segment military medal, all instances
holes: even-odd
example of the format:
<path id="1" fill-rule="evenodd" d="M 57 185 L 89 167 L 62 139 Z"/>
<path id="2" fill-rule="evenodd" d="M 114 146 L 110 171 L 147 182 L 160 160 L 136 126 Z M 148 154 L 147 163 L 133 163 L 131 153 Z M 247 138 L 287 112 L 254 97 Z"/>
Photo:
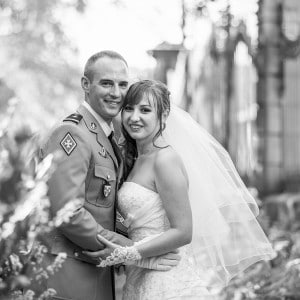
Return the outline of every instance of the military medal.
<path id="1" fill-rule="evenodd" d="M 97 125 L 93 122 L 91 122 L 90 127 L 93 131 L 94 130 L 97 128 Z"/>
<path id="2" fill-rule="evenodd" d="M 100 151 L 99 152 L 100 155 L 104 157 L 106 157 L 106 151 L 104 147 L 101 147 Z"/>
<path id="3" fill-rule="evenodd" d="M 111 186 L 108 182 L 107 184 L 104 184 L 103 187 L 103 194 L 105 198 L 109 196 L 111 192 L 112 187 Z"/>

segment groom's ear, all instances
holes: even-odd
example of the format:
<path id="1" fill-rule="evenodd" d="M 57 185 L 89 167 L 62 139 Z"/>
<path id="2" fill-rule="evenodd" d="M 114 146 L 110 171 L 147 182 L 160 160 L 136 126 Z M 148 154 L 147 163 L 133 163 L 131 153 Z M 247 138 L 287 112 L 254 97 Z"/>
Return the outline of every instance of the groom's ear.
<path id="1" fill-rule="evenodd" d="M 81 84 L 82 88 L 84 91 L 84 92 L 88 93 L 89 91 L 90 86 L 90 82 L 89 78 L 88 78 L 85 76 L 84 75 L 81 79 Z"/>

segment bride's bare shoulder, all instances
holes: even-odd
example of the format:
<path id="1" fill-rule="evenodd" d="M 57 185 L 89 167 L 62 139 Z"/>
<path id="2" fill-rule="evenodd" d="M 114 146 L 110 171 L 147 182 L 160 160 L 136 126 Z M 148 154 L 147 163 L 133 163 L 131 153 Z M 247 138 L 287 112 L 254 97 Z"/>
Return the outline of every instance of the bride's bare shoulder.
<path id="1" fill-rule="evenodd" d="M 158 169 L 165 168 L 174 168 L 178 167 L 182 168 L 183 164 L 183 163 L 180 156 L 177 153 L 172 147 L 168 146 L 169 147 L 164 148 L 157 152 L 155 159 L 155 168 L 160 168 Z"/>
<path id="2" fill-rule="evenodd" d="M 186 182 L 188 186 L 188 176 L 183 162 L 181 158 L 175 150 L 170 147 L 161 150 L 157 153 L 154 165 L 154 172 L 156 180 L 162 185 L 163 185 L 167 188 L 174 185 L 175 181 L 177 184 Z"/>

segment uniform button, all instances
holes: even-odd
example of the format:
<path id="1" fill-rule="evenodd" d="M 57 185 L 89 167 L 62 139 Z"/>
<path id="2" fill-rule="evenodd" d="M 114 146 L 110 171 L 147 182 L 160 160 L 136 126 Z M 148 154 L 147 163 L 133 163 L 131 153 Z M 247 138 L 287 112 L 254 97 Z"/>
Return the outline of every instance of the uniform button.
<path id="1" fill-rule="evenodd" d="M 107 178 L 108 179 L 110 179 L 110 175 L 108 173 Z"/>
<path id="2" fill-rule="evenodd" d="M 79 253 L 78 252 L 74 252 L 74 256 L 77 257 L 79 257 Z"/>

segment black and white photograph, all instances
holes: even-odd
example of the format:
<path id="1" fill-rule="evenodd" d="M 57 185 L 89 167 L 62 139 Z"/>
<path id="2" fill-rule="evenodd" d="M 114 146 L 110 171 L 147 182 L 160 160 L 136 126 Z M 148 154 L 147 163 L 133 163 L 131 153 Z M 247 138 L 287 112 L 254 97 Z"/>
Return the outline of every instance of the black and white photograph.
<path id="1" fill-rule="evenodd" d="M 0 300 L 300 300 L 300 4 L 297 0 L 0 0 Z"/>

